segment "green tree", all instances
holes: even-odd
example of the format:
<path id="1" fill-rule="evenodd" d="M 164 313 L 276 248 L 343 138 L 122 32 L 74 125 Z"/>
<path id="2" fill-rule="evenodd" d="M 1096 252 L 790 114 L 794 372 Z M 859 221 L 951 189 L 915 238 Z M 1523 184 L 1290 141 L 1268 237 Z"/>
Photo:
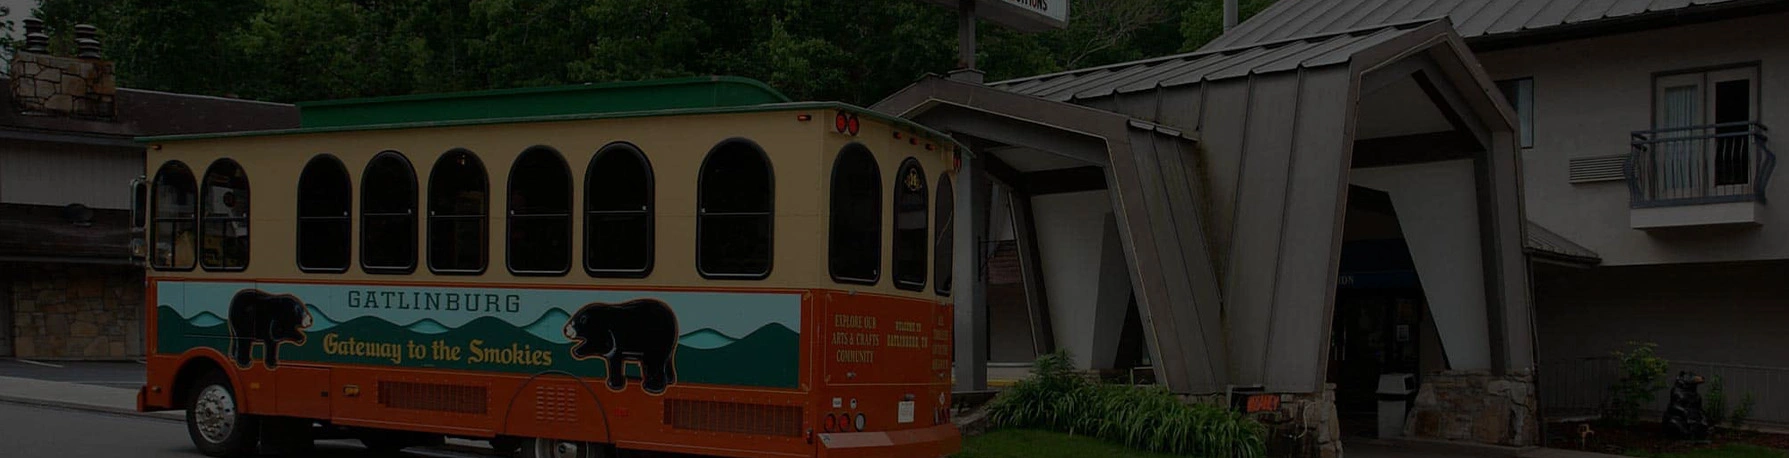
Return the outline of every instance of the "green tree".
<path id="1" fill-rule="evenodd" d="M 1181 14 L 1180 29 L 1183 40 L 1182 51 L 1193 51 L 1216 39 L 1223 34 L 1222 11 L 1222 0 L 1192 0 L 1189 8 Z M 1238 0 L 1238 10 L 1239 22 L 1244 21 L 1272 5 L 1275 0 Z"/>

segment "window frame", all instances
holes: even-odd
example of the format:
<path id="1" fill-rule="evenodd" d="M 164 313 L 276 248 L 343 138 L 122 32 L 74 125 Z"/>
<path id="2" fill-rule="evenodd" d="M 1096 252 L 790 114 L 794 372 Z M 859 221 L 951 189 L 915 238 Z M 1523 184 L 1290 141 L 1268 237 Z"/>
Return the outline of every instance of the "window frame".
<path id="1" fill-rule="evenodd" d="M 457 275 L 474 276 L 481 275 L 488 270 L 490 259 L 489 255 L 491 238 L 490 223 L 490 172 L 476 153 L 466 148 L 456 147 L 438 156 L 431 168 L 426 197 L 427 211 L 424 236 L 422 246 L 426 248 L 424 256 L 430 272 L 437 275 Z M 481 215 L 437 215 L 434 206 L 437 174 L 447 159 L 461 153 L 472 160 L 469 165 L 476 167 L 482 176 Z M 480 226 L 483 236 L 479 238 L 478 248 L 480 253 L 478 267 L 474 269 L 443 269 L 436 266 L 434 249 L 435 235 L 435 227 L 437 219 L 475 219 L 480 222 Z"/>
<path id="2" fill-rule="evenodd" d="M 949 172 L 940 172 L 933 197 L 934 207 L 932 217 L 936 226 L 933 230 L 933 292 L 939 296 L 944 297 L 951 296 L 954 284 L 955 264 L 955 193 L 953 180 Z M 945 256 L 944 250 L 949 250 L 949 256 Z"/>
<path id="3" fill-rule="evenodd" d="M 506 184 L 505 205 L 505 232 L 504 236 L 505 266 L 511 274 L 519 276 L 564 276 L 570 272 L 574 263 L 573 256 L 574 216 L 572 203 L 576 193 L 576 186 L 569 168 L 569 164 L 557 149 L 544 145 L 535 145 L 524 150 L 512 161 Z M 565 206 L 563 214 L 520 214 L 509 204 L 516 194 L 516 173 L 522 161 L 531 154 L 546 154 L 557 161 L 558 171 L 563 173 L 565 188 Z M 565 223 L 564 244 L 566 262 L 564 268 L 554 271 L 518 270 L 514 264 L 515 243 L 514 224 L 518 218 L 525 219 L 536 218 L 540 219 L 563 218 Z M 487 203 L 486 215 L 489 216 L 489 194 L 487 189 L 486 199 Z"/>
<path id="4" fill-rule="evenodd" d="M 921 292 L 925 290 L 930 273 L 931 249 L 928 240 L 932 238 L 930 205 L 933 197 L 930 193 L 929 181 L 923 166 L 918 159 L 910 156 L 901 161 L 898 167 L 890 201 L 891 218 L 890 263 L 890 270 L 895 288 L 903 290 Z M 901 198 L 903 193 L 919 193 L 919 220 L 925 227 L 915 241 L 922 246 L 914 251 L 922 257 L 917 263 L 918 271 L 914 277 L 917 281 L 903 280 L 902 275 L 900 252 L 903 247 L 900 226 L 900 219 L 902 215 Z M 911 189 L 904 180 L 910 177 L 917 177 L 918 189 Z"/>
<path id="5" fill-rule="evenodd" d="M 209 223 L 220 222 L 225 223 L 240 222 L 245 229 L 251 227 L 252 193 L 252 185 L 245 169 L 236 161 L 228 157 L 220 157 L 212 162 L 197 183 L 199 199 L 197 212 L 198 228 L 195 248 L 199 254 L 196 258 L 197 263 L 205 272 L 241 272 L 246 270 L 252 259 L 252 238 L 248 236 L 241 237 L 244 241 L 241 265 L 221 265 L 222 255 L 220 251 L 219 265 L 214 266 L 208 263 L 203 255 L 204 241 L 208 234 L 207 228 Z M 243 182 L 242 191 L 245 195 L 243 205 L 245 209 L 241 216 L 214 217 L 209 215 L 211 196 L 211 186 L 206 185 L 219 167 L 227 165 L 233 167 L 241 174 Z"/>
<path id="6" fill-rule="evenodd" d="M 1661 116 L 1664 106 L 1661 97 L 1672 79 L 1681 79 L 1693 77 L 1697 80 L 1696 87 L 1697 114 L 1701 119 L 1691 126 L 1713 128 L 1718 124 L 1715 119 L 1717 107 L 1715 100 L 1718 96 L 1716 87 L 1720 82 L 1734 81 L 1733 74 L 1742 74 L 1748 83 L 1748 123 L 1761 123 L 1764 116 L 1764 70 L 1760 60 L 1659 71 L 1651 74 L 1649 101 L 1650 108 L 1648 129 L 1663 129 Z M 1744 178 L 1743 182 L 1720 184 L 1719 179 L 1722 174 L 1719 163 L 1711 162 L 1693 180 L 1689 186 L 1695 187 L 1706 186 L 1710 190 L 1725 188 L 1731 189 L 1757 185 L 1756 168 L 1756 158 L 1759 153 L 1757 145 L 1747 146 L 1743 160 L 1745 168 L 1738 174 Z"/>
<path id="7" fill-rule="evenodd" d="M 150 186 L 148 220 L 149 228 L 148 251 L 150 268 L 157 271 L 178 272 L 191 272 L 198 268 L 197 250 L 199 202 L 198 183 L 190 167 L 180 160 L 170 160 L 165 162 L 158 168 Z M 177 224 L 183 222 L 191 224 L 194 241 L 189 246 L 191 263 L 183 267 L 171 262 L 165 266 L 157 263 L 155 245 L 162 234 L 158 229 L 159 224 L 164 222 Z M 178 166 L 183 176 L 176 176 L 167 178 L 183 178 L 190 186 L 193 209 L 192 214 L 187 217 L 161 217 L 161 195 L 159 188 L 171 166 Z M 170 252 L 178 251 L 178 246 L 173 243 L 174 239 L 170 238 Z M 177 258 L 179 253 L 171 253 Z"/>
<path id="8" fill-rule="evenodd" d="M 333 273 L 338 274 L 347 272 L 354 263 L 354 216 L 355 212 L 353 176 L 339 158 L 329 153 L 319 153 L 308 160 L 300 172 L 297 185 L 294 225 L 294 239 L 295 253 L 294 262 L 299 271 L 306 273 Z M 341 217 L 325 216 L 307 216 L 303 214 L 304 183 L 313 165 L 319 165 L 333 163 L 335 171 L 339 171 L 347 187 L 346 201 L 347 210 Z M 346 250 L 346 261 L 338 268 L 328 268 L 308 267 L 304 264 L 305 238 L 304 222 L 309 221 L 339 220 L 346 223 L 346 236 L 349 246 Z"/>
<path id="9" fill-rule="evenodd" d="M 695 250 L 695 267 L 699 275 L 705 279 L 716 280 L 763 280 L 768 278 L 774 270 L 776 254 L 776 179 L 774 165 L 766 151 L 758 143 L 743 137 L 732 137 L 719 142 L 707 152 L 697 170 Z M 763 271 L 758 273 L 720 273 L 708 272 L 703 265 L 704 244 L 702 243 L 707 217 L 712 216 L 754 216 L 760 212 L 709 215 L 706 211 L 706 180 L 710 162 L 716 154 L 731 145 L 738 145 L 757 155 L 764 166 L 768 187 L 765 199 L 768 205 L 762 214 L 768 221 L 767 257 Z"/>
<path id="10" fill-rule="evenodd" d="M 418 236 L 420 213 L 419 200 L 421 196 L 420 181 L 413 164 L 403 153 L 392 150 L 386 150 L 374 155 L 363 168 L 360 185 L 360 197 L 357 215 L 361 224 L 358 240 L 360 244 L 358 264 L 363 272 L 370 274 L 403 275 L 414 273 L 417 268 L 422 237 Z M 367 264 L 367 250 L 372 245 L 366 242 L 367 216 L 382 217 L 409 217 L 409 229 L 411 234 L 410 245 L 411 250 L 407 266 L 375 266 Z M 367 182 L 372 176 L 367 171 L 382 158 L 395 158 L 409 177 L 408 184 L 409 196 L 407 213 L 368 213 L 366 201 L 370 188 Z"/>
<path id="11" fill-rule="evenodd" d="M 874 286 L 878 284 L 882 275 L 883 228 L 882 209 L 884 199 L 881 192 L 883 184 L 880 165 L 876 156 L 867 146 L 857 142 L 850 142 L 839 150 L 834 158 L 832 170 L 829 176 L 827 265 L 829 277 L 836 283 Z M 842 275 L 836 262 L 836 255 L 840 249 L 841 239 L 838 235 L 839 215 L 835 207 L 840 197 L 841 182 L 840 178 L 841 166 L 848 154 L 862 154 L 875 178 L 874 182 L 865 187 L 873 192 L 874 206 L 872 212 L 874 219 L 872 226 L 874 249 L 869 251 L 871 259 L 868 263 L 873 266 L 870 277 L 860 278 Z"/>
<path id="12" fill-rule="evenodd" d="M 654 169 L 649 157 L 638 146 L 631 143 L 618 141 L 610 143 L 598 149 L 586 166 L 584 181 L 582 210 L 583 266 L 587 275 L 593 278 L 645 278 L 650 276 L 656 264 L 657 227 L 656 222 L 656 182 Z M 592 227 L 589 223 L 592 215 L 637 214 L 647 223 L 646 239 L 641 241 L 649 249 L 645 265 L 639 269 L 599 269 L 591 266 Z M 611 153 L 632 155 L 644 172 L 645 196 L 644 209 L 640 211 L 592 210 L 591 188 L 590 183 L 596 170 L 598 160 Z"/>

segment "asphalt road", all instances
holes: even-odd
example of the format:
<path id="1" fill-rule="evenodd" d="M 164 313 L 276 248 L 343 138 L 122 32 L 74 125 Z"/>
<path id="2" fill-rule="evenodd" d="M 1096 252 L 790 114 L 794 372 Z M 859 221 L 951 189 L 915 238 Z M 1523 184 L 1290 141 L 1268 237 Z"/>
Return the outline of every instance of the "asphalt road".
<path id="1" fill-rule="evenodd" d="M 180 458 L 203 457 L 191 443 L 183 423 L 171 420 L 32 406 L 0 402 L 0 458 L 93 458 L 107 457 Z M 319 441 L 314 453 L 302 455 L 308 457 L 354 458 L 359 457 L 392 457 L 372 453 L 351 441 Z M 467 458 L 480 456 L 434 450 L 408 450 L 397 457 L 432 457 Z"/>

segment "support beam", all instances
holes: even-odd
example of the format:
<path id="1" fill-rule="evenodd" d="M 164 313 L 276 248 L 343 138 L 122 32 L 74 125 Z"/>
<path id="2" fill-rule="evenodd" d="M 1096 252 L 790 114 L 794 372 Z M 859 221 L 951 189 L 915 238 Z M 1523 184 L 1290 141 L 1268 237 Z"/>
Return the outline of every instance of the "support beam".
<path id="1" fill-rule="evenodd" d="M 981 241 L 986 238 L 991 200 L 992 184 L 985 174 L 981 173 L 982 159 L 965 155 L 956 177 L 953 277 L 954 328 L 953 345 L 955 365 L 954 389 L 958 391 L 977 391 L 987 389 L 988 330 L 987 284 L 981 268 Z"/>
<path id="2" fill-rule="evenodd" d="M 1105 173 L 1103 167 L 1088 166 L 1075 168 L 1048 170 L 1025 173 L 1021 176 L 1025 191 L 1033 196 L 1103 190 L 1107 189 Z"/>
<path id="3" fill-rule="evenodd" d="M 1055 351 L 1055 345 L 1044 275 L 1041 266 L 1042 262 L 1031 196 L 1020 192 L 1011 192 L 1009 196 L 1024 285 L 1035 352 L 1040 356 Z"/>

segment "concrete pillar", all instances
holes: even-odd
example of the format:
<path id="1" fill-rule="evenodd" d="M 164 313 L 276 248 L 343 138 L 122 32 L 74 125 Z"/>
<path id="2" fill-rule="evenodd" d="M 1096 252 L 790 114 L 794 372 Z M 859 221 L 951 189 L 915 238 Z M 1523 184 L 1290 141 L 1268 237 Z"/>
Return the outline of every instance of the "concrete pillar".
<path id="1" fill-rule="evenodd" d="M 979 160 L 965 156 L 956 178 L 955 233 L 953 295 L 955 319 L 954 331 L 955 373 L 954 389 L 958 391 L 974 391 L 987 389 L 988 330 L 987 289 L 986 277 L 982 275 L 981 262 L 985 256 L 981 242 L 986 239 L 988 224 L 988 210 L 992 196 L 992 183 L 979 169 Z"/>

